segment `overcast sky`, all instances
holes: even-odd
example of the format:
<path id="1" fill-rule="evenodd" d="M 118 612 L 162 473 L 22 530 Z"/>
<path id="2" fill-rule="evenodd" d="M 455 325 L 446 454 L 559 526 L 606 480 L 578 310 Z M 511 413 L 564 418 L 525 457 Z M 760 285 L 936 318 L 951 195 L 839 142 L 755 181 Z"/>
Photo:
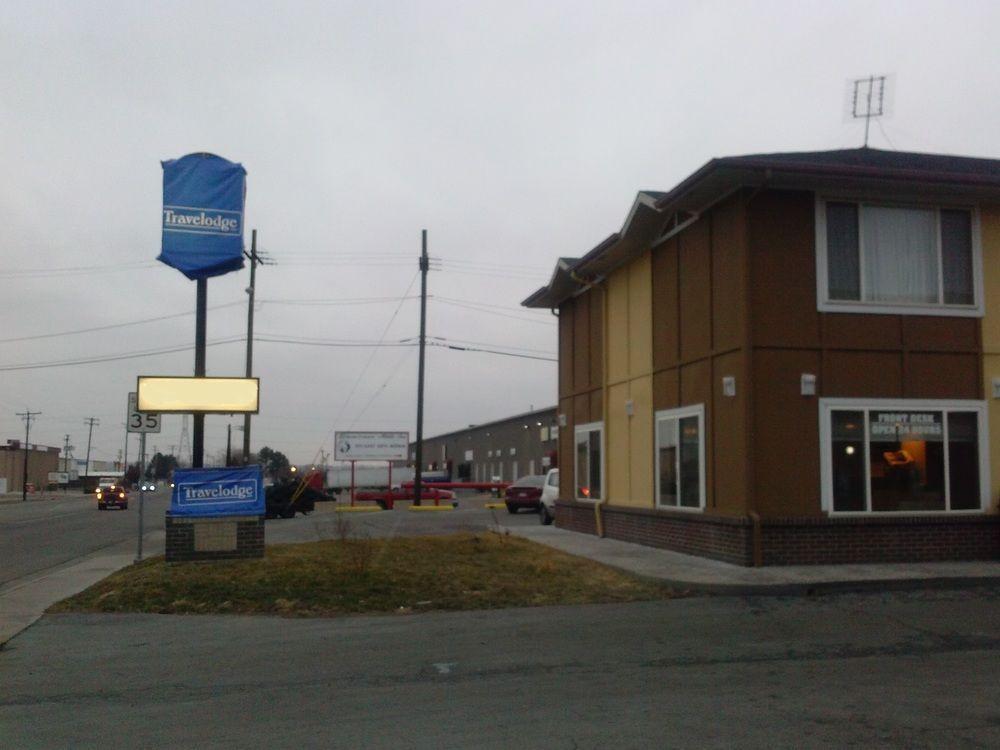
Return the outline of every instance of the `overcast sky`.
<path id="1" fill-rule="evenodd" d="M 1000 68 L 996 42 L 1000 5 L 994 2 L 371 2 L 7 2 L 0 14 L 0 440 L 24 437 L 17 411 L 40 410 L 31 441 L 60 446 L 68 433 L 80 458 L 86 450 L 85 418 L 96 416 L 92 455 L 112 460 L 123 447 L 126 397 L 138 374 L 191 374 L 193 365 L 195 283 L 154 260 L 160 249 L 161 160 L 207 150 L 243 164 L 248 172 L 246 224 L 278 264 L 258 271 L 256 332 L 269 338 L 392 343 L 417 335 L 417 259 L 423 227 L 441 267 L 429 277 L 429 336 L 543 356 L 556 354 L 555 318 L 517 307 L 521 300 L 547 280 L 557 256 L 581 254 L 620 227 L 638 189 L 668 189 L 713 156 L 760 152 L 860 146 L 863 128 L 844 117 L 847 80 L 871 73 L 893 75 L 892 115 L 872 129 L 874 147 L 1000 157 Z M 260 342 L 255 345 L 255 374 L 261 378 L 261 415 L 254 420 L 253 446 L 271 445 L 300 462 L 310 462 L 336 429 L 415 429 L 416 349 L 339 347 Z M 430 435 L 556 403 L 556 364 L 548 361 L 429 348 L 425 434 Z M 245 336 L 248 269 L 209 281 L 209 342 Z M 239 341 L 209 348 L 209 375 L 242 375 L 246 346 Z M 98 364 L 11 370 L 12 366 L 132 353 L 187 346 L 187 351 Z M 210 456 L 225 448 L 227 418 L 208 417 L 205 452 Z M 165 451 L 180 441 L 181 417 L 171 416 L 149 444 Z M 168 319 L 92 332 L 19 340 L 164 316 Z"/>

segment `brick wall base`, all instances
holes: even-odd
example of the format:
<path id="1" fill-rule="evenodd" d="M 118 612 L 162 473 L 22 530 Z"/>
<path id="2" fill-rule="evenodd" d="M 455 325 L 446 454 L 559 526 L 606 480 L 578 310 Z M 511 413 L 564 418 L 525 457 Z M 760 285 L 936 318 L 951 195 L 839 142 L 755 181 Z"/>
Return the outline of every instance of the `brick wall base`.
<path id="1" fill-rule="evenodd" d="M 927 516 L 763 519 L 760 526 L 759 544 L 763 565 L 839 564 L 891 562 L 916 562 L 1000 559 L 1000 515 L 964 515 L 960 516 Z M 601 510 L 605 537 L 706 557 L 744 566 L 752 566 L 754 557 L 754 528 L 750 519 L 725 517 L 655 510 L 604 506 Z M 597 534 L 594 505 L 560 501 L 556 505 L 555 522 L 558 527 L 587 534 Z"/>
<path id="2" fill-rule="evenodd" d="M 166 533 L 165 558 L 167 562 L 260 558 L 264 556 L 265 540 L 265 525 L 263 516 L 224 516 L 195 518 L 166 515 Z"/>

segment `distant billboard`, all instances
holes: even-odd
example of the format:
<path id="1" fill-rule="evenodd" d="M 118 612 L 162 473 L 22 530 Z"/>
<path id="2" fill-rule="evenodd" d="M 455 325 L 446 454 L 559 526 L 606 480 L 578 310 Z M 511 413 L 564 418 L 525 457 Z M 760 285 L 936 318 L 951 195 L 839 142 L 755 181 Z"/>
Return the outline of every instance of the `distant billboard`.
<path id="1" fill-rule="evenodd" d="M 406 460 L 409 441 L 409 432 L 335 432 L 335 448 L 334 459 L 339 460 L 378 460 L 382 461 L 397 460 Z"/>

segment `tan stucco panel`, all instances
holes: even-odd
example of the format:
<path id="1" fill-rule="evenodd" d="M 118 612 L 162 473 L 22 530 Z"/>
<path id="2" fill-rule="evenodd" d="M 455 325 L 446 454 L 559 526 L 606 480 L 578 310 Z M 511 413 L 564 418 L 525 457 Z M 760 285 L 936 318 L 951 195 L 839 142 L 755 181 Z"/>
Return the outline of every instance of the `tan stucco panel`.
<path id="1" fill-rule="evenodd" d="M 604 499 L 611 504 L 626 504 L 630 494 L 629 459 L 630 443 L 629 425 L 624 406 L 629 394 L 629 386 L 627 382 L 611 386 L 608 390 L 607 420 L 605 426 L 605 483 L 607 488 Z"/>
<path id="2" fill-rule="evenodd" d="M 984 388 L 987 395 L 989 444 L 990 484 L 990 509 L 996 511 L 1000 505 L 1000 449 L 1000 400 L 991 398 L 991 381 L 993 377 L 1000 377 L 1000 354 L 987 354 L 983 357 L 985 376 Z"/>
<path id="3" fill-rule="evenodd" d="M 609 278 L 607 284 L 607 308 L 608 318 L 606 328 L 608 375 L 608 382 L 619 383 L 628 378 L 629 356 L 628 327 L 628 313 L 629 309 L 628 294 L 629 289 L 628 274 L 619 270 Z"/>
<path id="4" fill-rule="evenodd" d="M 651 255 L 647 253 L 629 265 L 627 269 L 628 276 L 629 364 L 629 374 L 632 378 L 649 374 L 652 368 L 652 274 Z"/>
<path id="5" fill-rule="evenodd" d="M 652 390 L 652 376 L 633 379 L 630 383 L 630 397 L 633 407 L 633 415 L 628 418 L 631 448 L 630 465 L 631 476 L 630 491 L 627 504 L 635 506 L 652 508 L 654 504 L 653 488 L 654 462 Z"/>
<path id="6" fill-rule="evenodd" d="M 980 206 L 980 222 L 982 246 L 985 313 L 982 329 L 983 352 L 1000 355 L 1000 206 Z"/>
<path id="7" fill-rule="evenodd" d="M 992 379 L 1000 376 L 1000 206 L 980 206 L 980 214 L 983 266 L 985 314 L 982 325 L 983 359 L 984 380 L 983 390 L 988 406 L 989 451 L 990 469 L 990 508 L 995 511 L 998 507 L 998 498 L 1000 494 L 1000 400 L 992 399 Z"/>

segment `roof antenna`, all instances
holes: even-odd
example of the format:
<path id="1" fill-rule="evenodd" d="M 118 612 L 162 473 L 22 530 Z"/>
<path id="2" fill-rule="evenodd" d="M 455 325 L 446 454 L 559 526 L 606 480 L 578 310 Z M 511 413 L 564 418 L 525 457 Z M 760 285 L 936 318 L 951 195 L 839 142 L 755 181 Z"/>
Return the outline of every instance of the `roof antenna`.
<path id="1" fill-rule="evenodd" d="M 852 83 L 851 104 L 851 115 L 853 119 L 865 119 L 865 127 L 864 148 L 868 147 L 870 125 L 872 118 L 879 118 L 886 114 L 886 76 L 870 75 L 866 78 L 853 79 Z"/>

